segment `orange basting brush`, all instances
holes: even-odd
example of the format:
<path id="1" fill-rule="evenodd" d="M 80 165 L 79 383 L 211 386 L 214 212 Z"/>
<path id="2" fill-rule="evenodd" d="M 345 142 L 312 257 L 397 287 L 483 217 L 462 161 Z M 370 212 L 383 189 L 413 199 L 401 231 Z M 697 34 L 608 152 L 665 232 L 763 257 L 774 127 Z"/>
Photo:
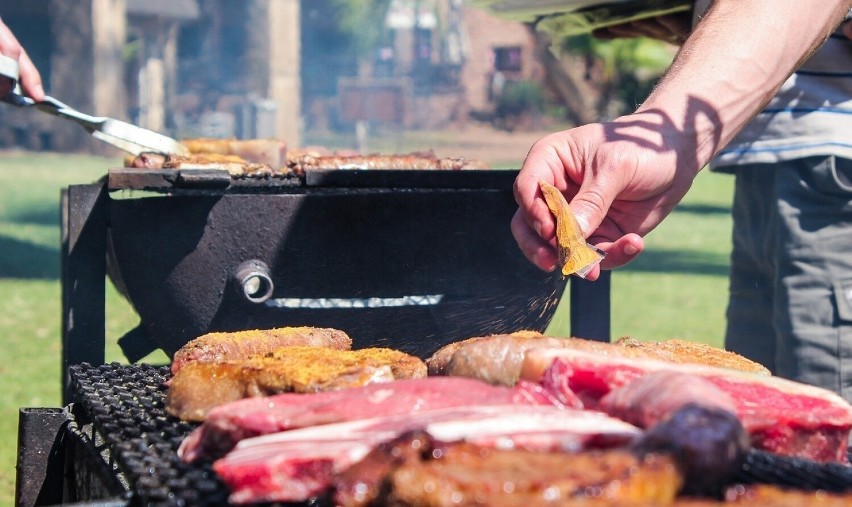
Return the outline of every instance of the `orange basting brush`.
<path id="1" fill-rule="evenodd" d="M 556 219 L 556 234 L 558 249 L 559 263 L 563 276 L 574 274 L 584 279 L 588 272 L 605 257 L 605 253 L 599 249 L 585 241 L 582 231 L 566 199 L 556 187 L 540 179 L 539 185 L 549 209 Z"/>

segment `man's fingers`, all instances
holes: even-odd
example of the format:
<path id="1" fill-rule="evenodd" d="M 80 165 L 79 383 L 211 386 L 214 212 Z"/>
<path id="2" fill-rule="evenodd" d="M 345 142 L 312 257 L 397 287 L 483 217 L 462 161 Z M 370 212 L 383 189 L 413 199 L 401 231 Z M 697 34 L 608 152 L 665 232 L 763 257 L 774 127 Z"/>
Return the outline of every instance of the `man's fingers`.
<path id="1" fill-rule="evenodd" d="M 541 238 L 537 231 L 533 230 L 529 225 L 520 208 L 515 214 L 511 222 L 511 231 L 521 251 L 527 259 L 543 271 L 551 271 L 556 268 L 557 258 L 555 246 Z"/>
<path id="2" fill-rule="evenodd" d="M 20 80 L 23 91 L 29 96 L 36 101 L 43 101 L 45 95 L 40 74 L 35 66 L 30 59 L 26 52 L 22 50 L 19 60 L 20 74 Z"/>
<path id="3" fill-rule="evenodd" d="M 22 49 L 19 43 L 13 34 L 4 25 L 0 24 L 0 54 L 15 60 L 19 60 L 22 52 Z"/>
<path id="4" fill-rule="evenodd" d="M 631 233 L 620 237 L 611 242 L 605 241 L 596 244 L 596 246 L 606 252 L 606 257 L 601 261 L 600 266 L 603 269 L 609 270 L 617 268 L 632 262 L 644 249 L 644 241 L 642 237 L 636 234 Z M 589 241 L 594 244 L 597 238 L 593 237 Z"/>

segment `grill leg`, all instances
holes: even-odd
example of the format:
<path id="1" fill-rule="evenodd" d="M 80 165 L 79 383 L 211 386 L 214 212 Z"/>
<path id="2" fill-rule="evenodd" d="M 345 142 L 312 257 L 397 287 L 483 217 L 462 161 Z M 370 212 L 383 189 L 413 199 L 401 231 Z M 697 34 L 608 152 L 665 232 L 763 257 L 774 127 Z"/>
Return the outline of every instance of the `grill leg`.
<path id="1" fill-rule="evenodd" d="M 20 409 L 19 420 L 18 449 L 16 484 L 16 506 L 57 505 L 63 503 L 65 453 L 63 444 L 64 426 L 68 420 L 66 414 L 60 409 L 25 409 Z"/>
<path id="2" fill-rule="evenodd" d="M 62 196 L 62 378 L 64 405 L 72 401 L 68 383 L 68 366 L 82 363 L 103 364 L 105 360 L 105 304 L 107 207 L 108 199 L 105 182 L 88 185 L 73 185 L 64 190 Z"/>
<path id="3" fill-rule="evenodd" d="M 602 271 L 598 281 L 591 282 L 577 277 L 570 277 L 570 330 L 571 336 L 600 341 L 609 342 L 611 338 L 611 307 L 610 303 L 611 271 Z"/>

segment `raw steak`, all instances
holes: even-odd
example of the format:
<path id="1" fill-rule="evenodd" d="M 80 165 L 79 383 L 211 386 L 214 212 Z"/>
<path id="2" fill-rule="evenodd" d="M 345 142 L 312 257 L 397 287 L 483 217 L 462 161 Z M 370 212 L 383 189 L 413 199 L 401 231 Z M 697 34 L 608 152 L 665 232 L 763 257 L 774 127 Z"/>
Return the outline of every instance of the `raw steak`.
<path id="1" fill-rule="evenodd" d="M 612 390 L 602 397 L 598 406 L 601 411 L 642 428 L 649 428 L 668 418 L 677 410 L 686 404 L 695 403 L 698 398 L 702 407 L 715 407 L 736 414 L 736 405 L 731 396 L 703 377 L 676 371 L 659 371 L 649 373 L 621 387 Z"/>
<path id="2" fill-rule="evenodd" d="M 852 424 L 852 407 L 842 398 L 827 390 L 776 377 L 707 366 L 681 365 L 655 360 L 609 356 L 568 349 L 533 349 L 526 354 L 521 377 L 530 380 L 545 380 L 550 386 L 569 390 L 581 399 L 586 406 L 596 407 L 600 399 L 614 389 L 624 386 L 648 373 L 662 371 L 675 371 L 699 376 L 709 381 L 732 398 L 735 405 L 736 414 L 749 434 L 753 446 L 770 452 L 822 461 L 846 462 L 846 448 Z M 696 391 L 694 401 L 700 404 L 705 394 Z M 653 396 L 665 396 L 658 391 Z"/>
<path id="3" fill-rule="evenodd" d="M 604 448 L 624 445 L 633 441 L 641 434 L 638 428 L 598 412 L 567 410 L 551 406 L 527 406 L 513 404 L 503 405 L 458 407 L 419 411 L 298 429 L 242 440 L 232 451 L 213 465 L 215 471 L 229 487 L 232 493 L 230 501 L 237 503 L 281 501 L 304 501 L 325 491 L 337 475 L 359 461 L 378 445 L 396 438 L 408 431 L 423 430 L 438 442 L 469 442 L 488 448 L 521 449 L 543 453 L 559 451 L 577 452 L 589 448 Z"/>
<path id="4" fill-rule="evenodd" d="M 181 445 L 179 453 L 185 461 L 216 458 L 227 452 L 242 439 L 303 427 L 375 417 L 387 416 L 440 408 L 482 405 L 555 405 L 559 404 L 539 387 L 531 383 L 524 383 L 514 388 L 493 386 L 479 380 L 456 377 L 434 377 L 430 378 L 400 380 L 385 384 L 372 384 L 347 390 L 305 394 L 288 393 L 262 398 L 250 398 L 222 405 L 210 411 L 204 423 L 193 431 Z"/>

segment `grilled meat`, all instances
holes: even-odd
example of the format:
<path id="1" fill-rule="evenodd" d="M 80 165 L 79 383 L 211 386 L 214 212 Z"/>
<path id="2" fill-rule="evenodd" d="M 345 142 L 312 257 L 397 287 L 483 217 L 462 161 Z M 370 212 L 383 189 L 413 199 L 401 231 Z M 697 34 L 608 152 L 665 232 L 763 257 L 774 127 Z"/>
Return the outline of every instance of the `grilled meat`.
<path id="1" fill-rule="evenodd" d="M 200 169 L 225 170 L 233 177 L 237 177 L 249 175 L 257 176 L 260 175 L 271 175 L 276 171 L 267 164 L 250 162 L 236 155 L 210 153 L 212 154 L 199 154 L 186 156 L 174 155 L 167 155 L 162 165 L 162 169 Z"/>
<path id="2" fill-rule="evenodd" d="M 171 370 L 174 375 L 186 364 L 194 361 L 205 362 L 220 362 L 230 360 L 244 359 L 252 356 L 270 353 L 279 348 L 289 346 L 310 346 L 327 347 L 339 350 L 350 350 L 352 341 L 350 337 L 342 331 L 330 328 L 298 327 L 285 327 L 263 330 L 252 330 L 233 332 L 220 332 L 206 334 L 187 343 L 176 352 L 172 361 Z"/>
<path id="3" fill-rule="evenodd" d="M 250 398 L 223 405 L 211 410 L 203 424 L 193 431 L 181 445 L 179 454 L 188 462 L 219 457 L 243 439 L 308 426 L 376 417 L 386 417 L 433 409 L 473 406 L 497 406 L 513 405 L 524 406 L 545 405 L 554 406 L 554 400 L 537 395 L 534 389 L 530 391 L 531 384 L 521 383 L 513 388 L 493 386 L 481 381 L 459 377 L 432 377 L 420 379 L 400 380 L 385 384 L 372 384 L 345 390 L 304 394 L 286 393 L 263 398 Z"/>
<path id="4" fill-rule="evenodd" d="M 426 365 L 418 358 L 393 349 L 373 348 L 357 350 L 337 350 L 325 347 L 295 347 L 280 348 L 266 355 L 225 362 L 194 362 L 183 367 L 173 377 L 169 385 L 166 408 L 169 413 L 184 420 L 202 421 L 212 407 L 249 397 L 265 396 L 287 392 L 316 392 L 349 388 L 379 382 L 388 382 L 399 379 L 426 377 Z"/>
<path id="5" fill-rule="evenodd" d="M 649 455 L 640 459 L 629 452 L 616 450 L 573 453 L 541 453 L 522 450 L 505 450 L 489 449 L 467 443 L 438 446 L 427 459 L 410 460 L 390 473 L 387 483 L 388 493 L 384 504 L 410 506 L 494 505 L 527 507 L 542 505 L 589 505 L 607 504 L 614 505 L 667 505 L 673 502 L 682 480 L 673 461 L 665 456 Z"/>
<path id="6" fill-rule="evenodd" d="M 190 151 L 188 156 L 173 154 L 144 153 L 134 158 L 125 159 L 125 166 L 146 169 L 211 169 L 226 170 L 232 177 L 270 175 L 280 171 L 285 171 L 286 144 L 281 141 L 273 139 L 256 139 L 248 140 L 197 138 L 180 141 Z"/>
<path id="7" fill-rule="evenodd" d="M 191 154 L 208 156 L 216 154 L 234 156 L 251 163 L 265 165 L 276 171 L 284 167 L 287 154 L 287 147 L 284 142 L 276 139 L 252 139 L 244 140 L 228 139 L 197 138 L 193 139 L 185 139 L 181 141 Z"/>
<path id="8" fill-rule="evenodd" d="M 442 409 L 415 410 L 390 416 L 364 419 L 286 431 L 241 441 L 232 452 L 214 463 L 213 467 L 232 492 L 231 501 L 238 503 L 265 501 L 303 501 L 326 490 L 332 484 L 334 477 L 360 460 L 379 445 L 406 432 L 421 429 L 440 442 L 471 442 L 485 449 L 500 447 L 550 452 L 622 445 L 635 439 L 639 432 L 635 427 L 597 412 L 563 410 L 554 406 L 485 405 Z"/>
<path id="9" fill-rule="evenodd" d="M 162 169 L 167 156 L 160 153 L 148 152 L 144 152 L 135 157 L 131 155 L 124 159 L 124 163 L 125 167 L 128 167 L 142 169 Z"/>
<path id="10" fill-rule="evenodd" d="M 466 339 L 450 343 L 440 348 L 426 361 L 429 369 L 429 375 L 446 375 L 449 364 L 458 350 L 464 347 L 468 344 L 484 340 L 490 337 L 473 337 Z M 509 336 L 514 338 L 518 343 L 523 343 L 535 339 L 544 337 L 540 332 L 527 330 L 523 330 L 505 335 L 490 335 L 493 336 Z"/>
<path id="11" fill-rule="evenodd" d="M 709 366 L 680 364 L 650 359 L 598 354 L 570 349 L 540 349 L 529 350 L 525 356 L 521 377 L 530 380 L 546 379 L 551 388 L 571 390 L 570 396 L 578 396 L 586 406 L 595 406 L 596 402 L 613 390 L 625 386 L 650 373 L 668 371 L 700 376 L 728 395 L 734 401 L 736 414 L 748 432 L 753 446 L 762 450 L 790 456 L 797 456 L 819 461 L 846 461 L 846 452 L 849 436 L 852 431 L 852 406 L 841 397 L 828 390 L 776 377 Z M 705 397 L 705 392 L 690 393 L 699 405 Z M 656 391 L 653 396 L 665 396 L 664 392 Z"/>
<path id="12" fill-rule="evenodd" d="M 301 175 L 308 169 L 358 169 L 362 170 L 375 169 L 455 170 L 470 169 L 487 169 L 488 165 L 480 161 L 468 160 L 461 158 L 438 158 L 431 152 L 416 152 L 411 154 L 389 155 L 378 154 L 364 155 L 327 155 L 305 154 L 288 157 L 287 168 L 295 174 Z"/>
<path id="13" fill-rule="evenodd" d="M 766 368 L 737 354 L 704 344 L 675 340 L 656 342 L 643 342 L 630 338 L 624 338 L 614 343 L 601 342 L 576 338 L 558 338 L 548 337 L 533 331 L 523 331 L 515 333 L 474 338 L 452 343 L 441 348 L 427 360 L 431 375 L 449 375 L 476 378 L 500 385 L 512 385 L 518 381 L 524 356 L 528 350 L 536 348 L 567 348 L 586 351 L 604 355 L 654 359 L 680 363 L 703 364 L 766 374 L 770 373 Z"/>
<path id="14" fill-rule="evenodd" d="M 597 407 L 609 414 L 642 428 L 649 428 L 668 418 L 682 406 L 699 401 L 703 407 L 715 407 L 732 413 L 736 413 L 736 404 L 730 395 L 705 378 L 678 371 L 659 371 L 647 374 L 621 387 L 614 389 L 600 399 Z"/>
<path id="15" fill-rule="evenodd" d="M 770 376 L 770 371 L 764 366 L 735 353 L 706 344 L 677 339 L 672 339 L 661 341 L 640 341 L 630 337 L 624 337 L 616 341 L 617 345 L 631 349 L 637 349 L 649 352 L 657 359 L 679 363 L 699 364 L 756 373 Z"/>

